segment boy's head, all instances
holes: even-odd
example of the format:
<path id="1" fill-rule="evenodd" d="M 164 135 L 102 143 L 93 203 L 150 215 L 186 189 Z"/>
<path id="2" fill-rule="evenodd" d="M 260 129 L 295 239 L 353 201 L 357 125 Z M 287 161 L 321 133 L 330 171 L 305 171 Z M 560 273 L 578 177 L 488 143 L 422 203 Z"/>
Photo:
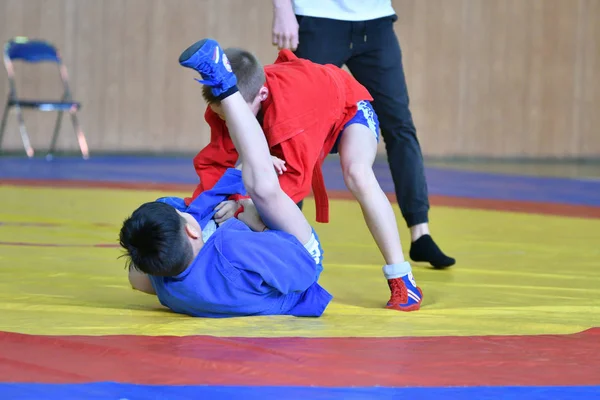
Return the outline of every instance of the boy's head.
<path id="1" fill-rule="evenodd" d="M 160 202 L 151 202 L 142 205 L 124 222 L 120 232 L 120 244 L 126 251 L 130 264 L 140 271 L 152 276 L 174 276 L 184 271 L 191 263 L 203 245 L 200 225 L 192 216 L 186 213 L 181 213 L 171 206 Z"/>
<path id="2" fill-rule="evenodd" d="M 253 54 L 245 50 L 237 48 L 228 48 L 223 51 L 227 56 L 233 72 L 237 78 L 237 85 L 240 93 L 256 116 L 260 110 L 262 101 L 266 100 L 268 96 L 268 89 L 264 86 L 266 81 L 263 65 L 258 60 Z M 210 87 L 205 85 L 203 88 L 203 96 L 213 111 L 223 119 L 225 119 L 218 100 L 212 93 Z"/>

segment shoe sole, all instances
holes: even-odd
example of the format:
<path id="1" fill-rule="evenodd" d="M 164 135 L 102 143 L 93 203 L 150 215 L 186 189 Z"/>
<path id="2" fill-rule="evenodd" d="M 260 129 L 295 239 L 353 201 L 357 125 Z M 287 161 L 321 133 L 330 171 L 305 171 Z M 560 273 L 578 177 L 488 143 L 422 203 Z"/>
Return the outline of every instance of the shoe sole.
<path id="1" fill-rule="evenodd" d="M 179 59 L 179 63 L 181 64 L 189 60 L 202 46 L 206 43 L 207 39 L 202 39 L 189 47 L 180 55 Z"/>
<path id="2" fill-rule="evenodd" d="M 452 263 L 445 265 L 440 265 L 436 266 L 430 263 L 430 261 L 426 260 L 421 260 L 415 259 L 411 257 L 411 260 L 416 263 L 425 263 L 430 265 L 435 269 L 446 269 L 451 267 L 456 264 L 456 261 Z"/>
<path id="3" fill-rule="evenodd" d="M 406 307 L 394 306 L 386 306 L 385 308 L 387 309 L 405 312 L 418 311 L 420 308 L 420 303 Z"/>
<path id="4" fill-rule="evenodd" d="M 435 269 L 446 269 L 451 267 L 456 264 L 455 263 L 455 262 L 450 264 L 444 265 L 440 265 L 442 266 L 438 265 L 438 266 L 433 265 L 431 266 Z"/>

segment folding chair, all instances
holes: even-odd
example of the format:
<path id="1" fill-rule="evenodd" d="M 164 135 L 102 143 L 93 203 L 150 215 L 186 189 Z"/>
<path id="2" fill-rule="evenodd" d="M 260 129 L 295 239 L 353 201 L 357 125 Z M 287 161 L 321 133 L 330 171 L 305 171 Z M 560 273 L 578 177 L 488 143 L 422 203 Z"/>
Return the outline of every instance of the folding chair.
<path id="1" fill-rule="evenodd" d="M 21 137 L 27 156 L 31 158 L 34 154 L 25 125 L 22 108 L 35 109 L 41 111 L 58 111 L 58 114 L 50 147 L 47 158 L 51 158 L 55 148 L 60 130 L 63 112 L 67 111 L 70 115 L 74 129 L 83 158 L 87 159 L 89 155 L 87 141 L 78 121 L 77 112 L 80 108 L 80 103 L 73 101 L 69 87 L 67 70 L 61 59 L 58 51 L 52 44 L 39 40 L 31 40 L 25 37 L 16 37 L 5 44 L 4 51 L 4 63 L 7 71 L 9 83 L 9 92 L 0 127 L 0 150 L 9 112 L 13 107 L 16 109 Z M 57 64 L 64 89 L 63 97 L 60 101 L 28 100 L 17 98 L 13 60 L 20 60 L 27 63 L 52 62 Z"/>

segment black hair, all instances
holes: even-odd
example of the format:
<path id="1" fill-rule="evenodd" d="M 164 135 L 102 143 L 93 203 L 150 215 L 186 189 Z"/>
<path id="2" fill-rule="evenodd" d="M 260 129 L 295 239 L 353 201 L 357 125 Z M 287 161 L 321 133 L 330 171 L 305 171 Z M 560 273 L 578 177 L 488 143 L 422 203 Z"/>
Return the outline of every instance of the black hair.
<path id="1" fill-rule="evenodd" d="M 227 56 L 233 72 L 236 76 L 237 80 L 237 86 L 240 93 L 246 102 L 252 102 L 266 81 L 264 67 L 252 53 L 242 49 L 236 48 L 228 48 L 223 51 Z M 217 103 L 220 101 L 211 93 L 211 87 L 205 85 L 202 90 L 205 101 L 209 104 Z"/>
<path id="2" fill-rule="evenodd" d="M 194 259 L 192 246 L 187 239 L 185 231 L 186 220 L 170 205 L 160 202 L 150 202 L 142 205 L 128 218 L 124 222 L 119 235 L 120 246 L 127 252 L 123 255 L 128 258 L 128 266 L 150 275 L 159 276 L 174 276 L 185 270 Z"/>

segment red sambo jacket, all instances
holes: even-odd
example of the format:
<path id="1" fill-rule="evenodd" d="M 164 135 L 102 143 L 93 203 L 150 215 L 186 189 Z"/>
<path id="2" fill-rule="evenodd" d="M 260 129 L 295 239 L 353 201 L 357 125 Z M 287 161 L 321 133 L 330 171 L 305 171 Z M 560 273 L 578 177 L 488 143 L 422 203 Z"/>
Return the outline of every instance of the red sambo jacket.
<path id="1" fill-rule="evenodd" d="M 265 66 L 266 84 L 270 95 L 262 104 L 263 121 L 262 126 L 272 155 L 286 161 L 287 170 L 279 178 L 282 189 L 296 203 L 309 195 L 312 188 L 316 203 L 316 218 L 318 222 L 329 222 L 328 200 L 321 169 L 322 163 L 334 145 L 343 127 L 357 112 L 357 102 L 372 99 L 368 91 L 347 72 L 333 65 L 321 65 L 297 58 L 290 50 L 282 50 L 274 64 Z M 202 192 L 213 187 L 227 169 L 235 167 L 238 156 L 225 123 L 208 107 L 204 116 L 211 129 L 211 139 L 209 144 L 198 153 L 194 160 L 194 166 L 200 180 L 192 198 L 185 199 L 188 204 Z"/>

